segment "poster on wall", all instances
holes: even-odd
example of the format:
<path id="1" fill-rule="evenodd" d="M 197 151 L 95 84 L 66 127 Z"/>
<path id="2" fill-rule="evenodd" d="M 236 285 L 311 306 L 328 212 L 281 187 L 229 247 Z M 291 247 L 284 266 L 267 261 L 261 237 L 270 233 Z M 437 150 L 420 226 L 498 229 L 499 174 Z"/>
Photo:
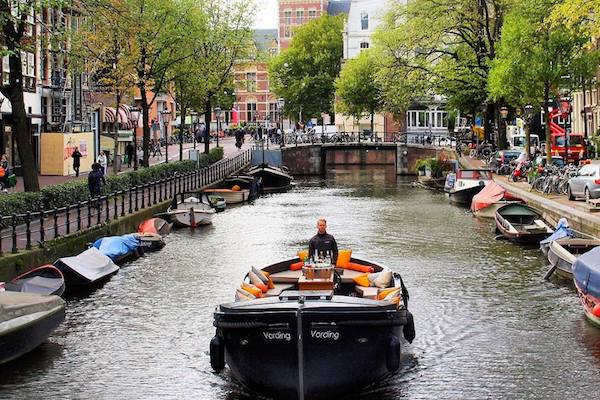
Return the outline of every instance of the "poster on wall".
<path id="1" fill-rule="evenodd" d="M 69 159 L 74 151 L 75 147 L 76 147 L 74 142 L 71 136 L 65 145 L 63 155 L 63 160 L 65 160 Z"/>
<path id="2" fill-rule="evenodd" d="M 87 141 L 81 140 L 79 143 L 79 150 L 83 158 L 88 156 Z"/>

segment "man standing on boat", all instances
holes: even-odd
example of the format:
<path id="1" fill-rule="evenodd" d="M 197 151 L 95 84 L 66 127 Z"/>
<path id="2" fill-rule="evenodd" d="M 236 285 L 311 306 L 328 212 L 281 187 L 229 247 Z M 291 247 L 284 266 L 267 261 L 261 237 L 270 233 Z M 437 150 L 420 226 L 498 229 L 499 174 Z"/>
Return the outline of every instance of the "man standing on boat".
<path id="1" fill-rule="evenodd" d="M 309 258 L 314 258 L 322 254 L 331 253 L 332 260 L 332 264 L 336 264 L 338 256 L 338 249 L 336 241 L 334 237 L 326 232 L 327 224 L 326 219 L 319 219 L 317 222 L 318 233 L 312 237 L 309 242 Z"/>

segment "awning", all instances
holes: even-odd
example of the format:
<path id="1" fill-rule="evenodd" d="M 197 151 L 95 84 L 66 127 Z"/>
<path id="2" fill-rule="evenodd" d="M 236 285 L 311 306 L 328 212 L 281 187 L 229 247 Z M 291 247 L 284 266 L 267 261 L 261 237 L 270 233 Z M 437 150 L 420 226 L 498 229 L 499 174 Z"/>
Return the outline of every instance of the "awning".
<path id="1" fill-rule="evenodd" d="M 131 111 L 131 107 L 127 105 L 121 105 L 119 108 L 118 118 L 115 108 L 111 107 L 104 106 L 103 122 L 108 123 L 115 123 L 115 119 L 119 123 L 121 128 L 128 129 L 132 129 L 136 125 L 132 118 Z M 140 117 L 138 117 L 138 123 Z"/>

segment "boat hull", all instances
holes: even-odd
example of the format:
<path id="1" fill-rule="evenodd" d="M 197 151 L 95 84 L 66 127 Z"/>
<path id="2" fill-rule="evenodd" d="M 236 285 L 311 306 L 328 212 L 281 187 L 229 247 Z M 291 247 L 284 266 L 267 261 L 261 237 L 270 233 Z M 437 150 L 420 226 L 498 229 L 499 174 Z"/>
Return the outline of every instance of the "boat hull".
<path id="1" fill-rule="evenodd" d="M 292 186 L 293 177 L 279 169 L 266 165 L 262 165 L 251 169 L 247 174 L 261 179 L 261 185 L 260 183 L 262 193 L 278 193 L 290 190 Z"/>
<path id="2" fill-rule="evenodd" d="M 600 317 L 596 316 L 593 312 L 594 306 L 600 304 L 600 298 L 597 298 L 589 294 L 586 294 L 580 284 L 575 278 L 574 282 L 578 293 L 579 298 L 585 314 L 589 321 L 597 327 L 600 328 Z"/>
<path id="3" fill-rule="evenodd" d="M 235 191 L 227 189 L 206 189 L 205 193 L 209 195 L 217 195 L 221 197 L 225 200 L 225 204 L 237 204 L 245 202 L 249 200 L 250 196 L 250 191 L 247 189 L 242 189 L 238 191 Z"/>
<path id="4" fill-rule="evenodd" d="M 495 215 L 496 231 L 508 240 L 514 243 L 528 245 L 538 244 L 543 240 L 552 234 L 552 229 L 544 222 L 540 213 L 531 207 L 521 204 L 508 204 L 499 208 Z M 510 213 L 508 211 L 516 208 L 518 211 Z"/>
<path id="5" fill-rule="evenodd" d="M 35 314 L 41 314 L 36 319 L 19 325 L 13 329 L 0 335 L 0 364 L 6 363 L 19 357 L 33 350 L 46 340 L 65 318 L 65 305 L 46 312 Z"/>
<path id="6" fill-rule="evenodd" d="M 547 247 L 547 258 L 551 266 L 556 266 L 555 273 L 562 278 L 570 280 L 573 279 L 573 265 L 579 255 L 583 254 L 597 246 L 600 246 L 600 241 L 592 239 L 574 238 L 563 238 L 552 241 Z"/>
<path id="7" fill-rule="evenodd" d="M 479 185 L 477 186 L 473 186 L 465 189 L 457 190 L 450 190 L 449 197 L 450 201 L 456 204 L 470 205 L 474 196 L 482 190 L 486 185 Z"/>
<path id="8" fill-rule="evenodd" d="M 193 221 L 192 218 L 192 212 L 187 210 L 183 211 L 179 210 L 168 215 L 170 221 L 177 227 L 188 227 L 206 225 L 212 224 L 212 218 L 213 214 L 200 211 L 194 211 Z"/>
<path id="9" fill-rule="evenodd" d="M 403 327 L 407 322 L 407 310 L 386 308 L 363 311 L 348 309 L 343 311 L 331 310 L 326 306 L 307 309 L 296 303 L 290 310 L 275 312 L 266 309 L 255 313 L 229 314 L 223 311 L 214 315 L 217 334 L 223 341 L 226 362 L 235 377 L 245 385 L 255 390 L 278 398 L 293 399 L 305 399 L 334 398 L 342 396 L 381 379 L 398 369 L 392 366 L 400 357 L 400 340 Z"/>
<path id="10" fill-rule="evenodd" d="M 9 282 L 5 284 L 5 289 L 9 291 L 13 291 L 38 294 L 43 295 L 51 295 L 62 296 L 65 290 L 65 282 L 63 274 L 55 267 L 51 265 L 44 265 L 27 272 L 16 277 Z"/>

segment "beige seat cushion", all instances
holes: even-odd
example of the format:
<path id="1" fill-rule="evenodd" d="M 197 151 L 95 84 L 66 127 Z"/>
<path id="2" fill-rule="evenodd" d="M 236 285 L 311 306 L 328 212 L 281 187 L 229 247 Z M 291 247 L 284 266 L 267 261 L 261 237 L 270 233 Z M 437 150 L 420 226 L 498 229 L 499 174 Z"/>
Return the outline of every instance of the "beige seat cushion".
<path id="1" fill-rule="evenodd" d="M 358 276 L 365 274 L 362 272 L 346 269 L 339 269 L 337 270 L 341 272 L 341 275 L 342 283 L 354 283 L 353 279 Z"/>
<path id="2" fill-rule="evenodd" d="M 273 285 L 276 286 L 272 289 L 270 289 L 265 293 L 265 297 L 276 297 L 278 296 L 285 290 L 291 289 L 295 287 L 295 284 L 289 283 L 281 283 Z"/>
<path id="3" fill-rule="evenodd" d="M 274 283 L 291 283 L 296 284 L 302 273 L 302 271 L 300 270 L 295 271 L 288 270 L 280 272 L 274 273 L 270 275 Z"/>
<path id="4" fill-rule="evenodd" d="M 375 287 L 364 287 L 357 285 L 356 284 L 355 289 L 355 290 L 361 297 L 366 298 L 375 299 L 378 293 L 379 288 Z"/>

